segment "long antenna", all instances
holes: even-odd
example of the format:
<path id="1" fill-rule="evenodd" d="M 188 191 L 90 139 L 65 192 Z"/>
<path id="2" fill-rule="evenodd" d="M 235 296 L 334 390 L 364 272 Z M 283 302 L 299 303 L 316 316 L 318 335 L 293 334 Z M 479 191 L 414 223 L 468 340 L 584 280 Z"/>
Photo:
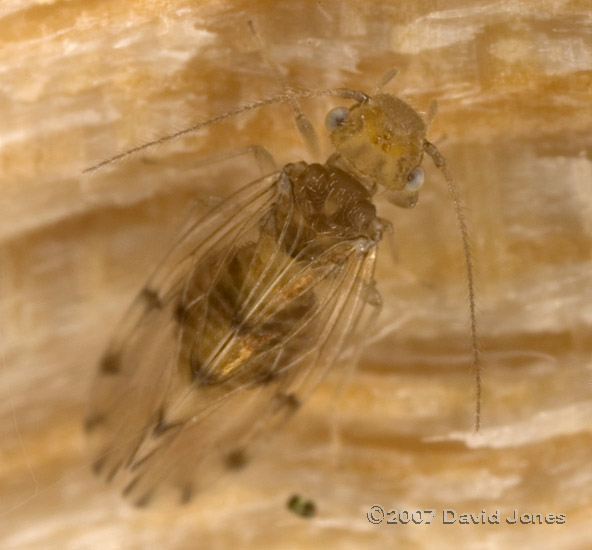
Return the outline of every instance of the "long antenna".
<path id="1" fill-rule="evenodd" d="M 466 268 L 470 316 L 472 359 L 472 364 L 475 374 L 476 396 L 475 425 L 475 431 L 479 432 L 481 421 L 482 377 L 482 363 L 478 340 L 474 282 L 474 268 L 469 231 L 466 220 L 462 198 L 459 190 L 455 183 L 453 178 L 447 167 L 445 160 L 434 144 L 425 139 L 424 144 L 424 150 L 432 159 L 437 168 L 441 171 L 445 178 L 450 196 L 453 202 L 462 239 Z"/>
<path id="2" fill-rule="evenodd" d="M 174 140 L 184 135 L 196 132 L 204 128 L 244 113 L 260 109 L 267 106 L 284 103 L 290 103 L 297 99 L 311 98 L 325 96 L 333 96 L 362 101 L 367 96 L 362 92 L 348 88 L 333 88 L 320 90 L 289 90 L 284 93 L 244 105 L 193 125 L 182 130 L 145 143 L 134 147 L 91 166 L 83 170 L 82 174 L 92 173 L 104 167 L 121 161 L 139 152 Z"/>

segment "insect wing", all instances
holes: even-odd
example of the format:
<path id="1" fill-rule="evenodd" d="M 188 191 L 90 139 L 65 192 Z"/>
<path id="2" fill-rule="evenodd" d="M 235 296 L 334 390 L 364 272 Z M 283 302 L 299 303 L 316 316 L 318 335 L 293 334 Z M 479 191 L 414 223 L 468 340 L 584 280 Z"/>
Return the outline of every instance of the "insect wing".
<path id="1" fill-rule="evenodd" d="M 267 434 L 278 428 L 316 387 L 334 361 L 363 311 L 366 290 L 372 281 L 377 244 L 366 239 L 347 239 L 333 235 L 311 233 L 297 210 L 283 172 L 250 185 L 220 205 L 201 222 L 189 225 L 172 251 L 139 296 L 103 360 L 87 425 L 96 441 L 97 467 L 106 478 L 121 477 L 126 491 L 139 505 L 149 502 L 159 486 L 175 486 L 185 501 L 224 471 L 241 468 Z"/>
<path id="2" fill-rule="evenodd" d="M 98 455 L 96 467 L 109 479 L 130 461 L 147 430 L 158 423 L 157 412 L 175 375 L 175 357 L 178 352 L 178 328 L 174 321 L 178 299 L 191 272 L 203 258 L 217 249 L 222 249 L 248 227 L 256 223 L 273 199 L 272 183 L 277 178 L 277 174 L 255 182 L 239 191 L 197 222 L 190 215 L 175 245 L 139 294 L 118 329 L 101 361 L 99 372 L 94 384 L 86 424 L 94 450 Z"/>

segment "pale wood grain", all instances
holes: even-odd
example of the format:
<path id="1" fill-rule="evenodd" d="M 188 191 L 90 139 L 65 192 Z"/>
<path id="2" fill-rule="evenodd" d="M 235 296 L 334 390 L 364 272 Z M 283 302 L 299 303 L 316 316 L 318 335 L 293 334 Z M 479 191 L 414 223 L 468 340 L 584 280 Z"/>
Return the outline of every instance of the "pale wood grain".
<path id="1" fill-rule="evenodd" d="M 590 362 L 592 198 L 592 42 L 587 2 L 402 2 L 220 2 L 120 0 L 116 2 L 4 2 L 0 8 L 0 350 L 0 547 L 5 548 L 583 548 L 592 545 L 592 366 Z M 383 73 L 396 66 L 400 73 L 390 87 L 425 113 L 432 98 L 440 107 L 430 132 L 465 192 L 478 270 L 480 329 L 486 366 L 482 434 L 472 435 L 473 387 L 469 367 L 467 309 L 460 240 L 442 177 L 431 168 L 417 209 L 403 212 L 382 205 L 381 214 L 393 220 L 399 260 L 394 263 L 385 242 L 377 278 L 385 304 L 374 339 L 333 414 L 334 393 L 346 371 L 346 360 L 273 444 L 243 475 L 225 480 L 188 506 L 136 510 L 92 476 L 81 422 L 97 361 L 117 320 L 167 247 L 190 202 L 197 196 L 223 195 L 253 177 L 253 162 L 196 169 L 193 160 L 243 144 L 262 143 L 283 163 L 306 157 L 287 108 L 269 109 L 147 153 L 89 178 L 80 178 L 81 169 L 108 156 L 244 103 L 282 91 L 249 36 L 246 21 L 252 18 L 292 86 L 312 88 L 346 85 L 370 91 Z M 429 526 L 369 525 L 365 511 L 376 502 L 388 508 L 453 508 L 459 512 L 512 511 L 567 514 L 566 525 L 443 525 L 439 519 Z M 285 502 L 296 491 L 316 500 L 317 518 L 307 521 L 286 511 Z M 329 101 L 302 104 L 320 130 Z M 335 421 L 342 428 L 342 446 L 333 450 L 330 432 Z"/>

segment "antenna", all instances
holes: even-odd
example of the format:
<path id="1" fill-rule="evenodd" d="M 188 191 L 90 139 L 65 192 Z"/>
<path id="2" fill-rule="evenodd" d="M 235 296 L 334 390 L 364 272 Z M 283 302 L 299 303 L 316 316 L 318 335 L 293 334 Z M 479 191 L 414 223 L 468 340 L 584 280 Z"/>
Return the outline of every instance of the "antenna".
<path id="1" fill-rule="evenodd" d="M 216 124 L 224 120 L 269 106 L 284 103 L 289 103 L 298 99 L 332 96 L 361 101 L 367 96 L 363 93 L 349 88 L 331 88 L 320 90 L 305 90 L 295 91 L 289 90 L 284 93 L 261 100 L 246 104 L 237 108 L 195 124 L 189 127 L 174 133 L 163 136 L 157 139 L 134 147 L 95 164 L 83 170 L 81 174 L 88 174 L 125 159 L 137 153 L 177 139 L 185 135 L 197 132 L 202 129 Z"/>
<path id="2" fill-rule="evenodd" d="M 471 334 L 472 364 L 475 374 L 476 399 L 475 420 L 475 432 L 479 432 L 481 421 L 482 379 L 482 364 L 478 340 L 474 280 L 474 267 L 470 241 L 470 237 L 461 194 L 451 174 L 448 169 L 444 158 L 434 144 L 425 139 L 424 144 L 424 150 L 432 159 L 435 165 L 443 174 L 447 183 L 448 190 L 454 206 L 463 244 L 463 249 L 465 260 L 468 289 Z"/>

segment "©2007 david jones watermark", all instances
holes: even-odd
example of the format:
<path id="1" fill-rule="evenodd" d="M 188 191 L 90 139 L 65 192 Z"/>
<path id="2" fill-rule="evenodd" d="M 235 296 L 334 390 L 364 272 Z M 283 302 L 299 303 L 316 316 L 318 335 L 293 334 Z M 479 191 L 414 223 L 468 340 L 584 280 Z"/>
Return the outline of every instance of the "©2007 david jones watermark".
<path id="1" fill-rule="evenodd" d="M 471 525 L 521 524 L 526 525 L 560 525 L 566 523 L 566 513 L 547 513 L 522 511 L 516 508 L 511 513 L 502 515 L 499 508 L 489 513 L 484 509 L 475 513 L 460 513 L 454 509 L 444 509 L 440 510 L 434 509 L 415 510 L 401 509 L 389 509 L 387 512 L 383 506 L 374 504 L 367 512 L 367 518 L 370 523 L 375 524 L 385 523 L 390 524 L 424 524 L 428 525 L 432 523 Z"/>

